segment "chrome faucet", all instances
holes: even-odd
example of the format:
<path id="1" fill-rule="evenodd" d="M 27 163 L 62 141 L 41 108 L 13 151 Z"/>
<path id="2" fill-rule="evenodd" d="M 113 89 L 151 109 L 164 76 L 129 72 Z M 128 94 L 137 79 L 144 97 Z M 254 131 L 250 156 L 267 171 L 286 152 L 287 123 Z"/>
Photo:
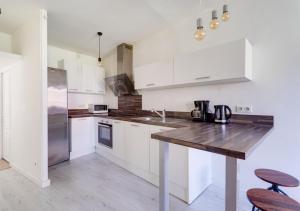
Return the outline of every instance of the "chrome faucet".
<path id="1" fill-rule="evenodd" d="M 153 109 L 151 109 L 151 112 L 155 113 L 162 118 L 162 122 L 165 122 L 166 120 L 166 112 L 164 108 L 162 111 L 162 113 L 160 113 L 157 111 Z"/>

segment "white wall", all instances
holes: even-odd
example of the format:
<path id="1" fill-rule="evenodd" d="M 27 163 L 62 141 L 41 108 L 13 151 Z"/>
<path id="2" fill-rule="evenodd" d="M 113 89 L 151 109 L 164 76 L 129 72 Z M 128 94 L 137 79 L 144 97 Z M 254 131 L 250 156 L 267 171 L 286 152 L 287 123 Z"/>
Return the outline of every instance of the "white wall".
<path id="1" fill-rule="evenodd" d="M 12 51 L 12 38 L 10 34 L 8 34 L 0 32 L 0 51 L 8 52 L 11 53 Z"/>
<path id="2" fill-rule="evenodd" d="M 80 57 L 80 59 L 83 63 L 88 64 L 97 65 L 97 59 L 98 58 L 94 57 L 69 50 L 54 46 L 50 45 L 48 47 L 48 66 L 51 67 L 57 68 L 57 61 L 60 60 L 68 58 L 73 60 L 74 58 L 79 57 Z M 74 93 L 68 93 L 68 108 L 71 109 L 83 109 L 87 108 L 88 104 L 102 104 L 103 102 L 103 95 L 88 94 Z"/>
<path id="3" fill-rule="evenodd" d="M 189 111 L 193 109 L 193 100 L 209 99 L 212 104 L 226 104 L 233 107 L 238 104 L 253 105 L 254 114 L 275 115 L 275 127 L 273 131 L 251 156 L 245 161 L 240 161 L 240 176 L 241 194 L 245 195 L 245 190 L 251 187 L 266 187 L 266 184 L 257 179 L 254 175 L 254 168 L 268 168 L 281 170 L 291 174 L 300 179 L 300 150 L 300 124 L 298 120 L 300 116 L 300 99 L 299 95 L 300 73 L 299 69 L 300 65 L 299 57 L 300 53 L 300 29 L 293 22 L 300 19 L 300 2 L 296 0 L 285 1 L 259 0 L 230 0 L 229 5 L 232 18 L 228 23 L 221 23 L 220 28 L 214 31 L 208 29 L 210 11 L 206 11 L 203 15 L 207 36 L 201 43 L 193 40 L 196 18 L 202 14 L 195 14 L 170 27 L 139 42 L 134 45 L 134 66 L 171 58 L 175 55 L 246 37 L 254 46 L 254 56 L 253 61 L 254 77 L 252 82 L 234 84 L 202 86 L 152 91 L 142 91 L 143 99 L 143 109 L 154 108 L 181 111 Z M 213 159 L 213 182 L 220 186 L 224 186 L 224 157 L 215 155 Z M 300 200 L 300 188 L 284 189 L 293 197 Z M 108 96 L 105 100 L 115 106 L 115 98 Z"/>
<path id="4" fill-rule="evenodd" d="M 13 34 L 13 51 L 22 55 L 22 61 L 18 63 L 10 68 L 11 80 L 11 146 L 10 161 L 11 165 L 40 186 L 45 186 L 49 184 L 48 175 L 48 162 L 47 119 L 47 104 L 45 101 L 47 98 L 46 86 L 47 87 L 47 64 L 46 60 L 47 56 L 47 27 L 46 12 L 41 10 L 36 10 L 24 25 L 17 29 Z"/>

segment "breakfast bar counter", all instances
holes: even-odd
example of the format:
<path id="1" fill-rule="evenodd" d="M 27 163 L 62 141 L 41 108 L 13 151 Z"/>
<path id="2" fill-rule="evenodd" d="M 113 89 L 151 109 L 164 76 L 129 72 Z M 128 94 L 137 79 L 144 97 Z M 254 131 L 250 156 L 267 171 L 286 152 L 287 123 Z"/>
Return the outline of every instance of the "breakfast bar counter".
<path id="1" fill-rule="evenodd" d="M 269 134 L 273 127 L 273 121 L 270 122 L 262 124 L 248 124 L 232 123 L 224 125 L 209 123 L 200 123 L 168 131 L 152 134 L 151 138 L 156 139 L 160 141 L 160 164 L 159 173 L 160 171 L 159 195 L 160 211 L 169 211 L 169 196 L 168 175 L 169 143 L 171 143 L 202 150 L 226 156 L 226 182 L 225 211 L 237 211 L 237 196 L 238 192 L 237 181 L 238 172 L 237 163 L 237 159 L 245 160 L 265 138 Z"/>

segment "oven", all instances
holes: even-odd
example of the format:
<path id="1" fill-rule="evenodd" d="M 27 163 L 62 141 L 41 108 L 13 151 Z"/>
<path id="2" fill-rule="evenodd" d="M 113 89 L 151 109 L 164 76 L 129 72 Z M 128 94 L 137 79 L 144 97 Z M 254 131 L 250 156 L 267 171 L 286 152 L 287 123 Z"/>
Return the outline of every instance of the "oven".
<path id="1" fill-rule="evenodd" d="M 113 148 L 113 138 L 112 134 L 113 132 L 112 121 L 110 120 L 100 120 L 100 118 L 97 122 L 97 138 L 98 144 L 100 144 L 110 148 Z"/>

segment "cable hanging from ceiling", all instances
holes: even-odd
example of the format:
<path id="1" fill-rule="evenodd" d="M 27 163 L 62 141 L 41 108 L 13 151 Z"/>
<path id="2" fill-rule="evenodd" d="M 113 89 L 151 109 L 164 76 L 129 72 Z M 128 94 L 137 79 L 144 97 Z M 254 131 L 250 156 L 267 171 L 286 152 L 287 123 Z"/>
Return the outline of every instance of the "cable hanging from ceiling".
<path id="1" fill-rule="evenodd" d="M 101 54 L 101 50 L 100 52 L 101 46 L 101 41 L 100 43 L 101 36 L 104 34 L 101 32 L 97 32 L 97 33 L 99 40 L 99 53 L 98 60 L 98 64 L 100 67 L 102 63 Z"/>

